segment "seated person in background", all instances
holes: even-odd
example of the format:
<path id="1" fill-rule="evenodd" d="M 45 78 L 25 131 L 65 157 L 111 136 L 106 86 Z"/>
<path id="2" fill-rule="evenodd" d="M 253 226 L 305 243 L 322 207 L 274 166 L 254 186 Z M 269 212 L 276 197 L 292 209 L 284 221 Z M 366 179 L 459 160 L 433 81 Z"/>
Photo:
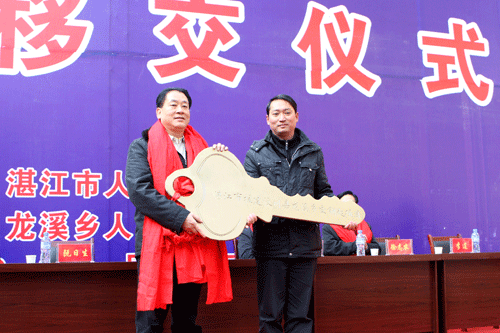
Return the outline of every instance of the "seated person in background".
<path id="1" fill-rule="evenodd" d="M 253 232 L 253 225 L 249 225 L 251 226 L 246 226 L 242 233 L 238 238 L 238 259 L 253 259 L 255 258 L 253 254 L 252 244 Z"/>
<path id="2" fill-rule="evenodd" d="M 364 220 L 358 225 L 352 222 L 346 225 L 347 226 L 325 224 L 322 229 L 323 249 L 323 254 L 326 256 L 341 256 L 356 255 L 356 240 L 357 230 L 362 230 L 366 238 L 365 247 L 366 251 L 366 255 L 370 255 L 370 248 L 376 248 L 380 251 L 380 246 L 376 241 L 369 224 Z M 343 202 L 352 201 L 358 204 L 358 198 L 352 191 L 346 191 L 336 196 Z"/>

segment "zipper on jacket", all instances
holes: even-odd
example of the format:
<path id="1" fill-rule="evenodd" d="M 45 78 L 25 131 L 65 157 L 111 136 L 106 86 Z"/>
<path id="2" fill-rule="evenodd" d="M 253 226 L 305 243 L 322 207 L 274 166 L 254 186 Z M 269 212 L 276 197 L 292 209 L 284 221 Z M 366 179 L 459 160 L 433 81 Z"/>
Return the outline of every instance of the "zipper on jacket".
<path id="1" fill-rule="evenodd" d="M 290 163 L 287 158 L 288 154 L 287 155 L 288 147 L 288 140 L 286 140 L 285 143 L 285 159 L 287 162 L 290 169 L 291 165 L 291 163 L 290 165 L 292 159 L 291 157 Z"/>
<path id="2" fill-rule="evenodd" d="M 293 154 L 290 160 L 290 162 L 288 162 L 288 159 L 287 161 L 290 169 L 291 165 L 291 161 L 292 162 L 294 157 L 300 149 L 301 148 L 303 147 L 298 147 Z"/>

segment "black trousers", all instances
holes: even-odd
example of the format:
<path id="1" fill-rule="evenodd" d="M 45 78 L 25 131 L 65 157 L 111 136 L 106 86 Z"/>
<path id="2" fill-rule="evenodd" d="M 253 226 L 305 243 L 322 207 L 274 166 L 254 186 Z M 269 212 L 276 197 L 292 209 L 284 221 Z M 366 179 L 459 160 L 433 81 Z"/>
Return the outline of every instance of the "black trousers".
<path id="1" fill-rule="evenodd" d="M 171 333 L 202 333 L 201 327 L 196 325 L 196 321 L 198 310 L 198 305 L 202 284 L 191 283 L 181 284 L 177 284 L 177 278 L 174 262 L 173 287 L 173 304 L 169 304 L 166 309 L 156 309 L 153 311 L 136 311 L 136 316 L 135 320 L 137 333 L 162 333 L 165 320 L 167 316 L 169 309 L 171 309 Z M 139 277 L 139 271 L 140 259 L 137 259 L 138 275 Z"/>
<path id="2" fill-rule="evenodd" d="M 289 333 L 295 332 L 300 333 L 312 332 L 313 326 L 313 320 L 308 316 L 311 299 L 314 277 L 316 271 L 317 263 L 316 258 L 298 258 L 294 259 L 288 258 L 275 258 L 271 259 L 257 259 L 257 287 L 259 311 L 259 332 L 266 333 L 284 332 Z M 282 322 L 284 318 L 284 327 L 282 327 Z"/>

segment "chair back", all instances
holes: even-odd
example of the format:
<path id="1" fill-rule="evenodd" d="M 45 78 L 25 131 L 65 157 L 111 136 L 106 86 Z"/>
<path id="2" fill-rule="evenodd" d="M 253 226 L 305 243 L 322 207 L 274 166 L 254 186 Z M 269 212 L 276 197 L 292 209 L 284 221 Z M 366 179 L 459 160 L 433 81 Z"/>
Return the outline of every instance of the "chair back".
<path id="1" fill-rule="evenodd" d="M 386 240 L 400 239 L 400 237 L 401 236 L 397 235 L 393 237 L 376 237 L 375 240 L 379 243 L 381 250 L 380 255 L 386 255 L 385 239 Z"/>
<path id="2" fill-rule="evenodd" d="M 431 254 L 435 254 L 434 248 L 437 247 L 442 247 L 442 253 L 450 253 L 450 238 L 462 238 L 461 234 L 457 234 L 456 236 L 433 236 L 429 234 L 428 235 L 428 240 L 431 252 Z"/>
<path id="3" fill-rule="evenodd" d="M 235 259 L 239 259 L 238 246 L 238 239 L 236 238 L 232 240 L 233 244 L 234 250 Z"/>

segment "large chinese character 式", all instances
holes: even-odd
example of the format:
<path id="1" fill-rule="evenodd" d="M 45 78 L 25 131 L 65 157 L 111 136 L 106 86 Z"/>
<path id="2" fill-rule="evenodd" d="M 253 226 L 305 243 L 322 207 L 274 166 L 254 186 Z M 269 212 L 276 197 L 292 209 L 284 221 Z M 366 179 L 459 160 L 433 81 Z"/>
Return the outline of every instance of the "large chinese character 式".
<path id="1" fill-rule="evenodd" d="M 434 75 L 422 78 L 422 84 L 424 92 L 428 99 L 448 94 L 459 93 L 465 90 L 468 96 L 478 105 L 485 106 L 489 104 L 492 98 L 494 85 L 493 81 L 481 75 L 476 75 L 471 60 L 472 55 L 485 57 L 489 56 L 489 44 L 487 39 L 483 38 L 480 30 L 476 23 L 467 24 L 462 20 L 454 18 L 448 19 L 449 33 L 442 33 L 423 31 L 418 31 L 418 44 L 422 52 L 424 66 L 434 69 Z"/>

